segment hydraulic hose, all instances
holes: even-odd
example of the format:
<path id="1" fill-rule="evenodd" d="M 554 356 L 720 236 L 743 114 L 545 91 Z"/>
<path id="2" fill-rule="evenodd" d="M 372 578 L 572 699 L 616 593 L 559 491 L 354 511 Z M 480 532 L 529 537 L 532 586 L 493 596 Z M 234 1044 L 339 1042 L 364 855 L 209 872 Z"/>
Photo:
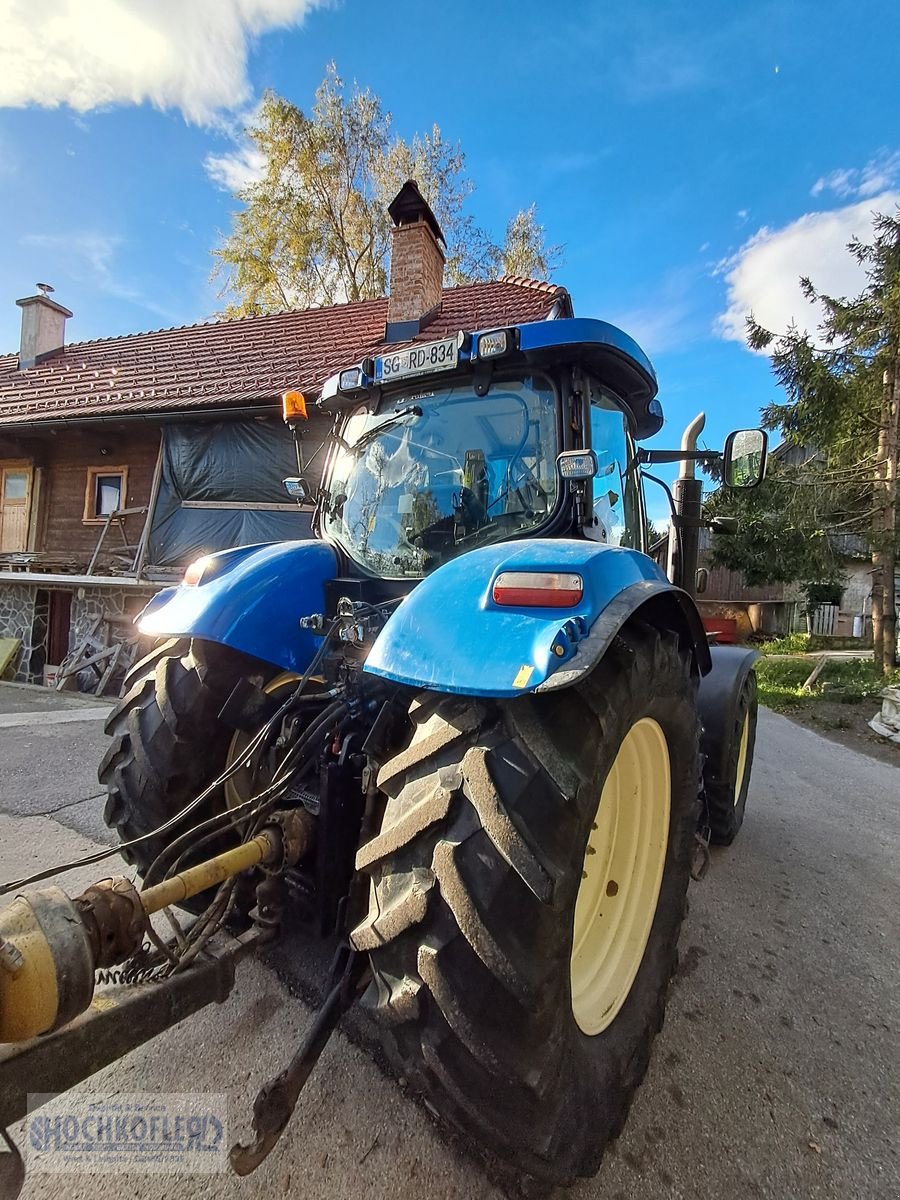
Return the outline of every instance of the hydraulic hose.
<path id="1" fill-rule="evenodd" d="M 300 740 L 290 749 L 276 770 L 276 777 L 270 785 L 240 805 L 215 815 L 186 831 L 161 851 L 146 873 L 144 881 L 145 888 L 150 886 L 166 873 L 166 866 L 189 850 L 197 836 L 223 832 L 228 825 L 234 825 L 241 811 L 250 808 L 246 815 L 248 819 L 260 814 L 249 806 L 262 806 L 285 787 L 290 778 L 281 778 L 285 769 L 291 766 L 291 760 L 315 738 L 347 704 L 347 700 L 341 699 L 334 702 L 326 708 L 304 733 Z"/>

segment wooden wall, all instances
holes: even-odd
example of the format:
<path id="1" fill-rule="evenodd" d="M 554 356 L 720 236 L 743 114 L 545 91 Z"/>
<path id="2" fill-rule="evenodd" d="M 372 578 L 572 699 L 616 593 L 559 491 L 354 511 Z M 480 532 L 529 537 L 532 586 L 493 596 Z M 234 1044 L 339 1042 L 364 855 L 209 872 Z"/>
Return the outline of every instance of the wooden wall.
<path id="1" fill-rule="evenodd" d="M 88 468 L 128 466 L 127 507 L 147 506 L 159 450 L 161 426 L 148 422 L 110 420 L 104 424 L 78 426 L 77 420 L 57 428 L 15 433 L 0 431 L 0 458 L 31 460 L 39 476 L 37 521 L 33 548 L 38 555 L 72 556 L 86 568 L 102 530 L 102 524 L 83 522 L 83 517 Z M 308 462 L 327 436 L 333 418 L 312 411 L 309 422 L 303 425 L 303 459 Z M 307 473 L 311 483 L 318 488 L 327 457 L 327 446 L 316 457 Z M 143 516 L 129 517 L 129 542 L 136 544 L 143 526 Z M 117 548 L 122 541 L 118 530 L 113 528 L 104 544 L 104 551 Z"/>
<path id="2" fill-rule="evenodd" d="M 725 567 L 708 565 L 708 556 L 701 555 L 700 563 L 707 566 L 709 572 L 708 587 L 702 599 L 709 600 L 739 601 L 743 603 L 754 602 L 779 601 L 785 598 L 784 585 L 779 583 L 755 586 L 747 585 L 742 572 L 731 570 Z"/>
<path id="3" fill-rule="evenodd" d="M 87 468 L 128 466 L 127 507 L 147 506 L 159 448 L 160 426 L 135 422 L 110 424 L 78 428 L 72 425 L 30 436 L 0 434 L 0 458 L 29 458 L 40 471 L 40 490 L 36 549 L 39 553 L 68 554 L 88 560 L 96 545 L 103 525 L 83 522 Z M 143 517 L 130 517 L 129 538 L 134 544 L 140 533 Z M 114 545 L 122 539 L 114 529 L 108 537 Z"/>

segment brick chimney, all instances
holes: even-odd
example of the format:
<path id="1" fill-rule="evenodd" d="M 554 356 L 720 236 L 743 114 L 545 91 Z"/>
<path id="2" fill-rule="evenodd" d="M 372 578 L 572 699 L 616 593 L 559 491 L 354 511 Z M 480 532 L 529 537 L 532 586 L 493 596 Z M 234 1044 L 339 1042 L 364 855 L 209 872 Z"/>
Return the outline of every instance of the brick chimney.
<path id="1" fill-rule="evenodd" d="M 389 206 L 388 211 L 394 223 L 390 271 L 388 314 L 385 336 L 387 342 L 403 341 L 413 337 L 421 331 L 429 316 L 440 310 L 445 259 L 443 248 L 444 236 L 434 215 L 414 180 L 408 180 Z"/>
<path id="2" fill-rule="evenodd" d="M 40 294 L 16 300 L 22 311 L 20 346 L 18 360 L 18 369 L 22 370 L 34 366 L 63 348 L 65 343 L 65 323 L 74 313 L 50 298 L 46 291 L 53 291 L 48 285 L 39 285 Z"/>

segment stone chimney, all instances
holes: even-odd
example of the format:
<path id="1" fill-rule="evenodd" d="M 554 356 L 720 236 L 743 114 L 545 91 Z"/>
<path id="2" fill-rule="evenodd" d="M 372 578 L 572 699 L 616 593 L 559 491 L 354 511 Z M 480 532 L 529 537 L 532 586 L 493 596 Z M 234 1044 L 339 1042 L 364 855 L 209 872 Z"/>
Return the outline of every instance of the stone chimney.
<path id="1" fill-rule="evenodd" d="M 408 180 L 389 206 L 388 211 L 394 223 L 390 271 L 388 314 L 385 336 L 387 342 L 405 341 L 417 335 L 427 322 L 427 318 L 440 309 L 445 258 L 442 247 L 445 238 L 436 219 L 414 180 Z"/>
<path id="2" fill-rule="evenodd" d="M 46 293 L 53 290 L 49 285 L 39 285 L 40 294 L 16 300 L 22 311 L 20 346 L 18 360 L 18 369 L 23 370 L 34 366 L 62 349 L 65 343 L 65 324 L 67 319 L 73 316 L 72 312 L 49 297 Z"/>

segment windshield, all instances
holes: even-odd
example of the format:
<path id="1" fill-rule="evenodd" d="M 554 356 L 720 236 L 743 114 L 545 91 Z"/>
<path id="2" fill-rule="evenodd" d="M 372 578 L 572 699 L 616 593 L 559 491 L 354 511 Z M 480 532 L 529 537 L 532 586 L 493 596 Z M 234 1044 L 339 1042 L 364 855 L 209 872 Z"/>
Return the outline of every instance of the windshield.
<path id="1" fill-rule="evenodd" d="M 532 377 L 492 383 L 487 396 L 476 396 L 470 383 L 427 392 L 406 391 L 385 400 L 376 414 L 364 406 L 352 414 L 341 435 L 345 444 L 337 450 L 325 504 L 324 530 L 364 567 L 382 577 L 421 576 L 451 558 L 476 546 L 505 539 L 542 526 L 555 506 L 557 437 L 555 393 L 549 381 Z"/>

